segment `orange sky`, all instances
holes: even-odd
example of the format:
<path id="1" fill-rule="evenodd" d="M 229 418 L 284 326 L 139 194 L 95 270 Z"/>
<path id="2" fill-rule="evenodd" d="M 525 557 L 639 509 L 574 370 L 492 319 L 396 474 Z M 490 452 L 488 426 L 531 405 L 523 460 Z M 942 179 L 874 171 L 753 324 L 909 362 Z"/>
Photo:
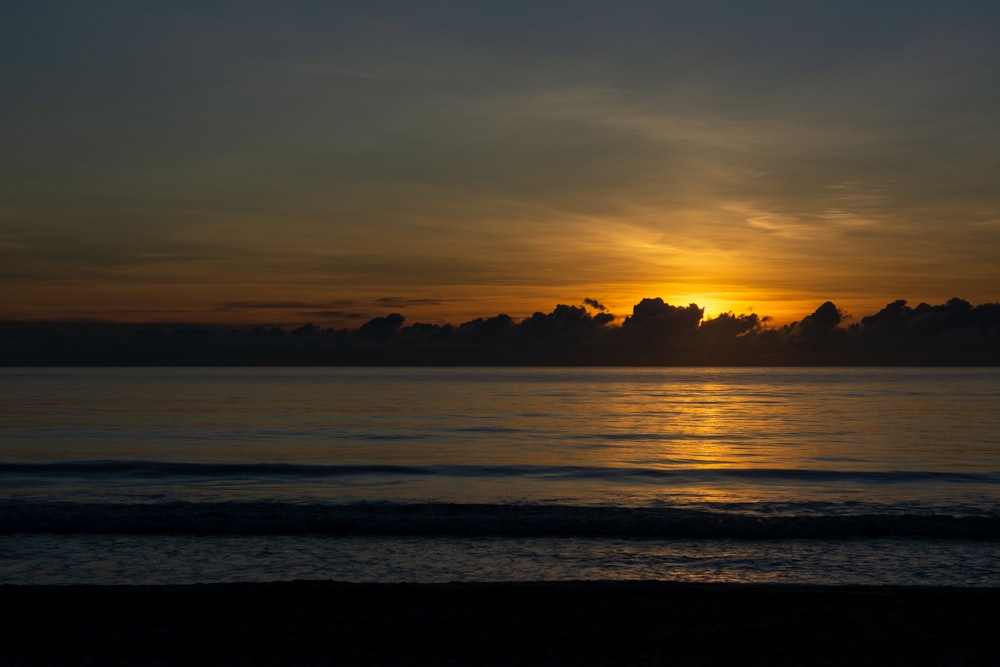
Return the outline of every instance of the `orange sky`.
<path id="1" fill-rule="evenodd" d="M 325 7 L 292 1 L 272 10 L 181 2 L 162 7 L 124 5 L 113 13 L 67 1 L 55 12 L 28 5 L 10 13 L 0 29 L 9 90 L 0 117 L 0 319 L 106 319 L 130 321 L 272 322 L 351 326 L 395 310 L 411 321 L 456 322 L 505 312 L 517 318 L 592 297 L 623 317 L 640 298 L 660 296 L 669 303 L 772 316 L 778 324 L 802 318 L 827 299 L 859 318 L 898 298 L 939 303 L 956 296 L 977 303 L 1000 300 L 1000 42 L 1000 10 L 990 3 L 909 5 L 905 14 L 868 3 L 719 2 L 681 8 L 665 3 L 429 6 L 415 12 L 410 3 Z"/>

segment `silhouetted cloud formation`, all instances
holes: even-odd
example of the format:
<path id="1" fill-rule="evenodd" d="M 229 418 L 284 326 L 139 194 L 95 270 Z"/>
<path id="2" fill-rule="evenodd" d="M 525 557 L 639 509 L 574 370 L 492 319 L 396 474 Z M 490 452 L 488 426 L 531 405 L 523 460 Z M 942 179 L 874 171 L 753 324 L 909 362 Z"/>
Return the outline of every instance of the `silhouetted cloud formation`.
<path id="1" fill-rule="evenodd" d="M 392 313 L 386 316 L 374 318 L 365 323 L 357 330 L 357 334 L 365 338 L 382 339 L 387 339 L 394 335 L 402 327 L 405 317 L 398 313 Z"/>
<path id="2" fill-rule="evenodd" d="M 828 301 L 820 306 L 815 312 L 803 319 L 802 323 L 804 326 L 815 327 L 822 329 L 829 329 L 837 326 L 843 318 L 843 313 L 832 302 Z"/>
<path id="3" fill-rule="evenodd" d="M 646 298 L 633 307 L 633 314 L 624 320 L 623 329 L 630 331 L 639 331 L 645 335 L 666 336 L 695 330 L 703 317 L 704 309 L 692 303 L 686 308 L 665 304 L 661 298 L 650 299 Z"/>
<path id="4" fill-rule="evenodd" d="M 703 335 L 724 338 L 734 338 L 752 332 L 758 331 L 762 324 L 762 320 L 755 314 L 735 315 L 728 311 L 712 319 L 702 321 L 699 328 Z"/>
<path id="5" fill-rule="evenodd" d="M 288 329 L 278 326 L 146 325 L 97 322 L 0 322 L 0 365 L 474 365 L 1000 365 L 1000 303 L 974 305 L 957 297 L 937 306 L 922 303 L 911 309 L 904 300 L 894 301 L 876 313 L 854 321 L 829 300 L 801 320 L 782 327 L 767 327 L 769 317 L 728 312 L 706 320 L 699 305 L 673 306 L 658 298 L 642 299 L 620 326 L 612 326 L 615 316 L 599 307 L 601 303 L 589 298 L 583 302 L 598 312 L 592 315 L 585 306 L 559 304 L 550 312 L 537 312 L 519 321 L 505 314 L 470 320 L 457 326 L 408 322 L 398 311 L 369 319 L 355 329 L 331 329 L 310 322 Z"/>

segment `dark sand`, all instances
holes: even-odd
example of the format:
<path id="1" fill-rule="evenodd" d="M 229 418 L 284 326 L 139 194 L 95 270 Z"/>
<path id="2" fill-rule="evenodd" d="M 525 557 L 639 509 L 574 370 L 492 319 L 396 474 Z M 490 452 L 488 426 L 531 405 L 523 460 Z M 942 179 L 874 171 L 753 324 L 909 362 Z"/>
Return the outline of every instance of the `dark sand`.
<path id="1" fill-rule="evenodd" d="M 608 583 L 396 585 L 360 585 L 329 583 L 291 583 L 144 587 L 0 587 L 0 665 L 552 665 L 1000 665 L 1000 589 L 965 589 L 704 585 L 657 583 Z"/>

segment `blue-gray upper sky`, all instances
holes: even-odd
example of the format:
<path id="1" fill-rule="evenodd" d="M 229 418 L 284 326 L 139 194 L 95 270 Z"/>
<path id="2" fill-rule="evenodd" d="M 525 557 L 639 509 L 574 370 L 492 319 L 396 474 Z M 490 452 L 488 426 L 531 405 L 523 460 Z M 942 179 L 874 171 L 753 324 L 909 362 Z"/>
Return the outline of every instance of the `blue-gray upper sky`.
<path id="1" fill-rule="evenodd" d="M 0 317 L 354 322 L 395 309 L 423 321 L 453 321 L 505 311 L 517 316 L 594 296 L 622 314 L 642 296 L 794 319 L 829 298 L 860 316 L 896 298 L 939 302 L 956 295 L 976 302 L 1000 299 L 1000 4 L 993 2 L 291 2 L 8 2 L 0 11 L 0 59 L 4 62 L 0 122 Z"/>

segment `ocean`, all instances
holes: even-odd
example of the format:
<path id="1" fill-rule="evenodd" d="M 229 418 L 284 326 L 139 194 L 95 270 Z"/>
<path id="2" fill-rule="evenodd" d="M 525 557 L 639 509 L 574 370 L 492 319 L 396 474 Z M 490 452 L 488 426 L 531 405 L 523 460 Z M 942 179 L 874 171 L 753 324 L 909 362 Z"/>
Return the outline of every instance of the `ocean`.
<path id="1" fill-rule="evenodd" d="M 1000 368 L 8 368 L 0 370 L 0 584 L 168 584 L 310 580 L 376 582 L 623 580 L 1000 587 Z"/>

